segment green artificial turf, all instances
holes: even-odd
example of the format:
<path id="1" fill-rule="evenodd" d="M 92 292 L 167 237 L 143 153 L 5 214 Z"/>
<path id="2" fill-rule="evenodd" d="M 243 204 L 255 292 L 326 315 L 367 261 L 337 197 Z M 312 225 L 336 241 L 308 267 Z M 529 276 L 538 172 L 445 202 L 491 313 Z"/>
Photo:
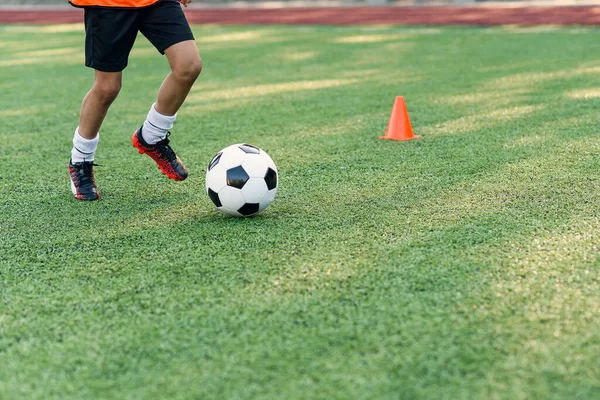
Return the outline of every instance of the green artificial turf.
<path id="1" fill-rule="evenodd" d="M 131 132 L 141 124 L 169 67 L 141 35 L 125 72 L 123 88 L 102 129 L 95 174 L 103 199 L 89 204 L 72 199 L 66 167 L 81 100 L 92 83 L 92 71 L 84 67 L 82 26 L 0 26 L 0 399 L 533 399 L 600 398 L 600 132 L 600 30 L 586 28 L 232 27 L 194 27 L 205 68 L 173 128 L 172 143 L 191 174 L 183 184 L 166 179 L 147 156 L 139 155 L 130 145 Z M 266 149 L 278 166 L 281 182 L 276 200 L 263 214 L 246 220 L 221 216 L 204 191 L 204 173 L 210 158 L 223 147 L 243 141 Z M 382 140 L 395 96 L 404 96 L 418 140 L 403 142 Z"/>

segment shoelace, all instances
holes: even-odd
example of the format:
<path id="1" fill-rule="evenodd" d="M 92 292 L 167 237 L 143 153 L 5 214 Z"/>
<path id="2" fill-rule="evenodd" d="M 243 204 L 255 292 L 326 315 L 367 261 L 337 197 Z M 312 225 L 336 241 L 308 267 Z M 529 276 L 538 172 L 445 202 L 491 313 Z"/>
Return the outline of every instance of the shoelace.
<path id="1" fill-rule="evenodd" d="M 170 146 L 169 145 L 170 141 L 168 139 L 171 133 L 167 131 L 167 136 L 162 140 L 156 143 L 154 146 L 162 148 L 161 149 L 161 153 L 170 161 L 174 159 L 176 157 L 174 152 Z"/>
<path id="2" fill-rule="evenodd" d="M 93 184 L 92 175 L 94 166 L 101 166 L 92 162 L 83 162 L 81 168 L 78 168 L 77 174 L 79 178 L 79 181 L 81 185 Z"/>

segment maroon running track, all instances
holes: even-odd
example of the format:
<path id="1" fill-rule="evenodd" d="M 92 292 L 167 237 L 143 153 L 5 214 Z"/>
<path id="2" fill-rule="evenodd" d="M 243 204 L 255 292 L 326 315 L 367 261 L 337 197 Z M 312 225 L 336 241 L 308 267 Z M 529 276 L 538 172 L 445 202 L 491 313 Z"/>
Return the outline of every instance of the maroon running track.
<path id="1" fill-rule="evenodd" d="M 312 8 L 261 9 L 202 9 L 196 8 L 185 10 L 191 24 L 290 24 L 313 25 L 317 24 L 334 25 L 386 24 L 421 25 L 465 25 L 469 26 L 516 25 L 600 25 L 600 7 L 592 6 L 552 7 L 533 7 L 499 8 L 478 6 L 480 7 L 370 7 Z M 73 8 L 58 10 L 14 10 L 6 9 L 0 10 L 0 24 L 20 23 L 39 24 L 82 23 L 83 15 L 81 10 Z"/>

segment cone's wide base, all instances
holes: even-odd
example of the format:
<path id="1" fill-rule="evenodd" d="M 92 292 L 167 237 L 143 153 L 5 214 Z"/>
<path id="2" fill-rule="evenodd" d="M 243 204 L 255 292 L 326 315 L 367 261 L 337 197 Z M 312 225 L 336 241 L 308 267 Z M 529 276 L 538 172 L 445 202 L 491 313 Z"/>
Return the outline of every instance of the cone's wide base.
<path id="1" fill-rule="evenodd" d="M 401 141 L 406 141 L 419 138 L 422 137 L 419 135 L 413 135 L 412 137 L 402 138 L 397 138 L 385 136 L 379 136 L 380 139 L 390 140 Z"/>

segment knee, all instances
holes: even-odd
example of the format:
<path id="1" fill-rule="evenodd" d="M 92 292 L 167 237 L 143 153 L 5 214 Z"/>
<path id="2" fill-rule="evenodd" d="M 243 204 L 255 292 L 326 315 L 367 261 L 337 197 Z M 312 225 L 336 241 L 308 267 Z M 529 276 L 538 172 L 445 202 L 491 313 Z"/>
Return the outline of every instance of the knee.
<path id="1" fill-rule="evenodd" d="M 94 90 L 97 97 L 100 102 L 108 106 L 116 99 L 121 89 L 121 81 L 103 81 L 99 82 L 96 82 L 94 86 Z"/>
<path id="2" fill-rule="evenodd" d="M 185 82 L 189 84 L 193 84 L 200 74 L 202 70 L 202 62 L 200 57 L 187 60 L 183 63 L 174 68 L 173 73 L 176 79 L 180 81 Z"/>

